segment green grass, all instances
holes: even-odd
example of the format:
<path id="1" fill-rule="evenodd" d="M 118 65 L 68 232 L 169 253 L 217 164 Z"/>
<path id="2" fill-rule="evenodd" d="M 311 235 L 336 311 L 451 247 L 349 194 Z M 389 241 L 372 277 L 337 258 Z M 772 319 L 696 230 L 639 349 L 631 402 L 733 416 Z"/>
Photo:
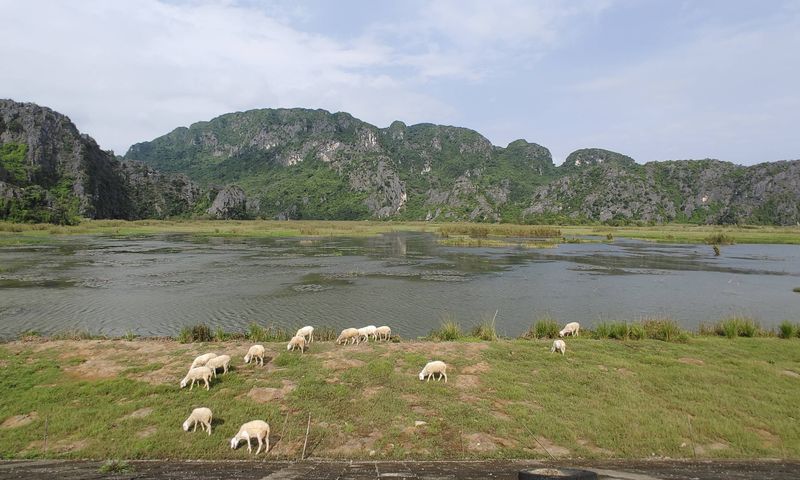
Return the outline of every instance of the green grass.
<path id="1" fill-rule="evenodd" d="M 520 338 L 533 339 L 557 338 L 560 327 L 556 320 L 548 316 L 536 320 L 533 324 Z"/>
<path id="2" fill-rule="evenodd" d="M 733 316 L 722 320 L 710 328 L 707 327 L 701 328 L 701 333 L 713 335 L 724 336 L 728 338 L 744 337 L 767 336 L 769 333 L 763 330 L 756 320 L 747 317 L 737 316 Z"/>
<path id="3" fill-rule="evenodd" d="M 429 339 L 439 341 L 453 341 L 458 340 L 465 336 L 459 323 L 457 323 L 454 317 L 450 315 L 444 315 L 441 321 L 439 328 L 431 331 L 428 336 Z"/>
<path id="4" fill-rule="evenodd" d="M 0 424 L 17 415 L 30 415 L 30 424 L 3 428 L 0 438 L 0 458 L 81 458 L 126 460 L 152 458 L 197 459 L 250 459 L 245 449 L 231 450 L 227 443 L 240 424 L 258 417 L 271 423 L 273 448 L 267 459 L 297 459 L 302 448 L 309 413 L 312 419 L 309 442 L 312 456 L 327 458 L 416 459 L 475 458 L 547 458 L 536 442 L 545 440 L 568 450 L 571 457 L 649 457 L 692 458 L 692 443 L 701 457 L 734 458 L 800 458 L 800 429 L 796 414 L 800 351 L 794 341 L 751 337 L 734 343 L 718 336 L 694 337 L 688 344 L 646 340 L 630 343 L 581 337 L 568 339 L 566 356 L 549 353 L 551 340 L 500 340 L 492 342 L 418 342 L 339 347 L 330 342 L 315 342 L 307 353 L 287 352 L 282 344 L 267 344 L 269 363 L 265 368 L 242 364 L 241 358 L 251 341 L 199 344 L 138 340 L 13 342 L 0 345 L 0 392 Z M 211 350 L 233 356 L 232 371 L 213 380 L 211 389 L 180 390 L 177 384 L 196 353 Z M 216 413 L 212 435 L 182 432 L 180 425 L 194 407 L 207 406 Z M 449 382 L 420 382 L 416 376 L 424 363 L 434 358 L 447 361 Z M 260 403 L 253 400 L 253 392 L 285 389 L 283 396 Z M 125 365 L 108 376 L 98 375 L 98 365 Z M 48 434 L 47 450 L 44 444 L 45 423 Z M 415 428 L 416 419 L 428 424 Z"/>

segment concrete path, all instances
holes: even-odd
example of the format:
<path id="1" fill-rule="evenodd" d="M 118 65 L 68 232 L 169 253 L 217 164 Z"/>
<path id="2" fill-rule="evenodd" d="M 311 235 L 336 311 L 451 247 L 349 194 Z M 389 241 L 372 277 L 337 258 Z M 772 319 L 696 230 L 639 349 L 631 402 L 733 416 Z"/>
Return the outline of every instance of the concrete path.
<path id="1" fill-rule="evenodd" d="M 601 479 L 639 480 L 665 479 L 730 480 L 760 479 L 777 480 L 800 480 L 800 462 L 778 461 L 576 461 L 553 462 L 504 460 L 463 462 L 456 461 L 428 462 L 358 462 L 324 461 L 286 462 L 259 459 L 252 461 L 128 461 L 129 472 L 99 473 L 104 462 L 84 461 L 53 461 L 49 460 L 0 462 L 0 480 L 35 479 L 60 480 L 109 479 L 122 480 L 144 479 L 163 480 L 186 480 L 190 479 L 217 480 L 239 479 L 244 480 L 370 480 L 393 479 L 440 480 L 476 480 L 481 479 L 516 480 L 518 471 L 526 468 L 561 467 L 581 468 L 595 471 Z"/>

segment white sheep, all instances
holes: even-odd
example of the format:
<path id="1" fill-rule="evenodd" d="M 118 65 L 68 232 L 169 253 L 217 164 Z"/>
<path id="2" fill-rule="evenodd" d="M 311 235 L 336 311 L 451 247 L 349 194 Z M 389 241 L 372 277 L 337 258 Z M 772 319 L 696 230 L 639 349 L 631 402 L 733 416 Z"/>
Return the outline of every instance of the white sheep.
<path id="1" fill-rule="evenodd" d="M 388 326 L 381 326 L 376 329 L 375 334 L 376 340 L 382 340 L 380 339 L 390 340 L 391 336 L 391 328 Z"/>
<path id="2" fill-rule="evenodd" d="M 373 325 L 369 325 L 365 327 L 364 328 L 367 334 L 367 338 L 372 337 L 374 338 L 372 339 L 377 339 L 376 332 L 377 328 Z"/>
<path id="3" fill-rule="evenodd" d="M 190 427 L 194 427 L 192 431 L 196 431 L 197 424 L 200 424 L 203 431 L 207 430 L 209 436 L 211 434 L 212 412 L 209 408 L 201 407 L 193 410 L 188 418 L 183 424 L 183 430 L 188 432 Z"/>
<path id="4" fill-rule="evenodd" d="M 306 346 L 306 340 L 304 336 L 298 336 L 293 337 L 289 342 L 287 346 L 287 351 L 292 351 L 298 348 L 301 350 L 301 354 L 304 353 Z"/>
<path id="5" fill-rule="evenodd" d="M 369 337 L 368 328 L 369 327 L 363 327 L 358 329 L 357 328 L 358 335 L 357 335 L 355 343 L 358 344 L 362 341 L 362 337 L 364 342 L 368 342 Z"/>
<path id="6" fill-rule="evenodd" d="M 269 438 L 270 428 L 266 421 L 256 420 L 245 423 L 241 426 L 237 434 L 231 439 L 230 443 L 231 449 L 236 449 L 241 440 L 246 440 L 248 447 L 248 453 L 252 453 L 250 440 L 255 437 L 258 441 L 258 448 L 256 452 L 257 456 L 262 447 L 262 442 L 266 443 L 265 453 L 269 451 Z"/>
<path id="7" fill-rule="evenodd" d="M 190 369 L 206 365 L 209 360 L 217 356 L 217 353 L 206 353 L 195 358 L 190 367 Z"/>
<path id="8" fill-rule="evenodd" d="M 255 364 L 259 364 L 263 366 L 265 351 L 264 345 L 254 345 L 249 348 L 247 353 L 244 358 L 244 363 L 250 363 L 252 359 Z"/>
<path id="9" fill-rule="evenodd" d="M 217 368 L 223 368 L 223 374 L 227 373 L 230 365 L 231 357 L 228 355 L 220 355 L 211 359 L 204 365 L 211 369 L 214 377 L 217 377 Z"/>
<path id="10" fill-rule="evenodd" d="M 563 355 L 565 354 L 566 346 L 565 342 L 562 340 L 558 339 L 553 342 L 550 352 L 553 353 L 558 351 L 559 352 Z"/>
<path id="11" fill-rule="evenodd" d="M 336 341 L 337 344 L 349 344 L 351 338 L 355 343 L 359 334 L 358 330 L 354 328 L 345 328 L 340 334 Z"/>
<path id="12" fill-rule="evenodd" d="M 313 342 L 313 335 L 314 327 L 310 326 L 305 326 L 298 330 L 295 336 L 302 336 L 306 338 L 308 344 Z"/>
<path id="13" fill-rule="evenodd" d="M 426 364 L 422 371 L 419 374 L 419 379 L 424 381 L 427 376 L 427 381 L 436 374 L 440 374 L 436 381 L 440 381 L 443 375 L 446 384 L 447 382 L 447 378 L 446 371 L 447 365 L 442 361 L 432 361 Z"/>
<path id="14" fill-rule="evenodd" d="M 189 380 L 191 380 L 190 390 L 192 390 L 194 383 L 203 380 L 205 383 L 207 390 L 210 390 L 209 381 L 212 376 L 212 370 L 206 366 L 202 366 L 190 369 L 186 376 L 180 383 L 180 387 L 183 388 L 188 384 Z"/>
<path id="15" fill-rule="evenodd" d="M 571 335 L 578 336 L 580 327 L 580 324 L 577 322 L 571 322 L 566 324 L 564 328 L 559 332 L 559 337 L 563 337 L 567 335 Z"/>

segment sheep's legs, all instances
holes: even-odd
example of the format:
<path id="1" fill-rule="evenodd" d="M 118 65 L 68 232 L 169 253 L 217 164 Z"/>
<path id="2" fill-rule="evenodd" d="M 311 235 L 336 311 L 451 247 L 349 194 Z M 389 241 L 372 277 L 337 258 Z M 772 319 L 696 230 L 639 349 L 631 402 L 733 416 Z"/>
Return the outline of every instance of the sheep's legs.
<path id="1" fill-rule="evenodd" d="M 247 440 L 248 449 L 248 453 L 252 453 L 252 451 L 249 434 L 246 432 L 244 432 L 245 438 L 246 442 Z"/>
<path id="2" fill-rule="evenodd" d="M 261 437 L 259 436 L 257 436 L 258 444 L 258 448 L 255 454 L 256 455 L 258 455 L 262 447 L 263 446 Z"/>
<path id="3" fill-rule="evenodd" d="M 445 383 L 447 383 L 447 376 L 445 372 L 442 372 L 443 377 L 444 375 Z"/>
<path id="4" fill-rule="evenodd" d="M 206 388 L 208 390 L 210 390 L 209 381 L 209 377 L 205 377 L 204 379 Z"/>

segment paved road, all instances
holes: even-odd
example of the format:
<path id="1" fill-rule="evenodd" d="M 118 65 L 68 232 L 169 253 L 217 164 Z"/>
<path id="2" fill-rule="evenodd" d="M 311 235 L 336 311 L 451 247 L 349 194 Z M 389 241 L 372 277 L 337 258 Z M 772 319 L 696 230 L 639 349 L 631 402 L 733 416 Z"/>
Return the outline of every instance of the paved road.
<path id="1" fill-rule="evenodd" d="M 418 462 L 340 462 L 328 461 L 284 462 L 259 459 L 255 461 L 224 461 L 220 462 L 190 461 L 129 461 L 131 471 L 123 473 L 99 473 L 103 462 L 81 461 L 12 461 L 0 462 L 0 480 L 13 479 L 85 480 L 96 479 L 131 480 L 135 479 L 176 480 L 200 479 L 205 480 L 306 480 L 375 480 L 388 479 L 445 480 L 476 480 L 481 479 L 516 480 L 518 471 L 527 468 L 553 467 L 558 466 L 589 469 L 597 472 L 600 479 L 641 480 L 664 479 L 731 480 L 759 479 L 780 480 L 800 480 L 800 462 L 775 461 L 581 461 L 560 463 L 532 461 Z"/>

